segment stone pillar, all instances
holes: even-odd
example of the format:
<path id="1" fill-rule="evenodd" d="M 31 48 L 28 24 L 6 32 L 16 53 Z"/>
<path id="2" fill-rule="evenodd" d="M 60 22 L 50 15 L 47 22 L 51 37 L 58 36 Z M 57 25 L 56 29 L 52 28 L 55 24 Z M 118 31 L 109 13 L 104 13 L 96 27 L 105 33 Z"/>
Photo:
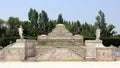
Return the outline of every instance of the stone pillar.
<path id="1" fill-rule="evenodd" d="M 17 39 L 15 43 L 11 46 L 6 48 L 5 53 L 5 60 L 8 61 L 23 61 L 25 58 L 25 48 L 26 40 L 24 39 Z"/>
<path id="2" fill-rule="evenodd" d="M 85 41 L 86 49 L 86 59 L 92 60 L 96 60 L 96 48 L 99 47 L 104 47 L 102 43 L 102 40 L 87 40 Z"/>
<path id="3" fill-rule="evenodd" d="M 31 57 L 35 56 L 35 48 L 34 48 L 36 41 L 34 40 L 26 40 L 26 44 L 25 48 L 26 54 L 26 59 L 27 57 Z"/>

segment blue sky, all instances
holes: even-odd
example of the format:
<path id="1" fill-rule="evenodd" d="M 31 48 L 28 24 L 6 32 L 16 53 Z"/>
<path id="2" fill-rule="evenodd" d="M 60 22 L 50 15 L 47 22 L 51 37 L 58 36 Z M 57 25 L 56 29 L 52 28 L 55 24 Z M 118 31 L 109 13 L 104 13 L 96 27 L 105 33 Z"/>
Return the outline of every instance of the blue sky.
<path id="1" fill-rule="evenodd" d="M 106 23 L 115 25 L 116 26 L 115 30 L 119 33 L 120 33 L 120 22 L 119 24 L 120 20 L 120 0 L 0 0 L 0 18 L 6 20 L 11 16 L 15 17 L 19 17 L 20 20 L 28 20 L 28 12 L 30 8 L 34 8 L 35 9 L 39 12 L 41 12 L 41 10 L 45 10 L 47 13 L 50 19 L 57 19 L 58 14 L 62 13 L 64 19 L 67 20 L 74 21 L 78 20 L 82 23 L 84 23 L 86 21 L 87 23 L 94 24 L 95 20 L 96 22 L 95 18 L 98 14 L 98 11 L 101 10 L 105 13 L 106 19 Z"/>

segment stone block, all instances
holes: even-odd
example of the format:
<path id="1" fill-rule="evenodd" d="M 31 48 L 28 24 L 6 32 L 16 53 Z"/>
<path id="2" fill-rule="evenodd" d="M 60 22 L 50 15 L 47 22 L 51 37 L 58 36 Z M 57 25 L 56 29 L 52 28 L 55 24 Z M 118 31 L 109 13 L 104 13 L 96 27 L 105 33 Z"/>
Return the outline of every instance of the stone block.
<path id="1" fill-rule="evenodd" d="M 104 48 L 103 43 L 102 45 L 102 40 L 87 40 L 85 41 L 86 49 L 86 59 L 87 57 L 92 58 L 96 58 L 96 48 L 101 47 L 99 48 Z"/>
<path id="2" fill-rule="evenodd" d="M 35 45 L 36 41 L 34 40 L 26 40 L 26 44 L 25 47 L 28 48 L 33 48 Z"/>
<path id="3" fill-rule="evenodd" d="M 8 47 L 6 47 L 5 54 L 5 60 L 8 61 L 23 61 L 25 58 L 25 48 L 26 40 L 24 39 L 17 39 L 15 43 L 12 45 Z"/>
<path id="4" fill-rule="evenodd" d="M 23 48 L 8 48 L 7 50 L 6 48 L 5 55 L 5 60 L 8 61 L 23 61 L 25 58 L 25 49 Z"/>
<path id="5" fill-rule="evenodd" d="M 90 58 L 96 58 L 96 48 L 92 47 L 91 48 L 89 47 L 87 48 L 86 49 L 86 57 L 90 57 L 88 58 L 92 57 Z"/>
<path id="6" fill-rule="evenodd" d="M 31 57 L 35 56 L 35 49 L 33 48 L 28 48 L 26 51 L 26 57 Z"/>
<path id="7" fill-rule="evenodd" d="M 97 60 L 100 61 L 114 61 L 115 57 L 114 59 L 114 55 L 113 48 L 97 48 L 96 50 Z"/>

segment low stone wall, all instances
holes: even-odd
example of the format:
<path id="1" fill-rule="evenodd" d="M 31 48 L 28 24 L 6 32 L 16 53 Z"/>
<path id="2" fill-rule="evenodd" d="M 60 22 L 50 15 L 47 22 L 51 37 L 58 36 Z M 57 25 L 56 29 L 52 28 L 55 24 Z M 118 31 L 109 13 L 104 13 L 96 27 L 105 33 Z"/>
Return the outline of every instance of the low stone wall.
<path id="1" fill-rule="evenodd" d="M 7 48 L 5 51 L 5 60 L 8 61 L 21 61 L 25 59 L 25 49 L 23 48 Z"/>
<path id="2" fill-rule="evenodd" d="M 107 48 L 97 48 L 96 51 L 96 57 L 97 61 L 114 61 L 115 58 L 113 57 L 115 57 L 114 54 L 113 48 L 107 47 L 109 48 L 105 47 Z"/>
<path id="3" fill-rule="evenodd" d="M 16 42 L 10 45 L 5 48 L 5 60 L 8 61 L 23 61 L 25 58 L 25 51 L 26 39 L 17 39 Z"/>
<path id="4" fill-rule="evenodd" d="M 20 40 L 22 39 L 17 39 L 16 42 L 10 45 L 9 45 L 3 49 L 1 50 L 0 51 L 0 61 L 4 60 L 5 61 L 24 61 L 26 57 L 31 57 L 35 56 L 35 50 L 34 45 L 35 47 L 36 41 L 34 40 L 25 40 L 27 39 Z"/>
<path id="5" fill-rule="evenodd" d="M 4 50 L 2 50 L 4 49 L 0 50 L 0 61 L 3 61 L 4 59 Z"/>

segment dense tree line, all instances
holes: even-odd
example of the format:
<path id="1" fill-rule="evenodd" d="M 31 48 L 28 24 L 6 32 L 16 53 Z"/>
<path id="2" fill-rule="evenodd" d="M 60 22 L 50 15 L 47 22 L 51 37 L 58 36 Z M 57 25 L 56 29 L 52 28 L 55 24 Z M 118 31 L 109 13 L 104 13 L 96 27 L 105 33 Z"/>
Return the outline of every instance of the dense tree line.
<path id="1" fill-rule="evenodd" d="M 55 28 L 55 25 L 58 24 L 65 24 L 66 28 L 75 35 L 76 34 L 80 34 L 84 36 L 85 37 L 95 37 L 95 31 L 97 27 L 98 25 L 102 31 L 101 32 L 102 37 L 111 37 L 117 32 L 113 30 L 115 27 L 115 26 L 111 24 L 109 26 L 106 22 L 105 19 L 105 15 L 101 10 L 99 11 L 97 16 L 96 17 L 96 22 L 93 24 L 89 24 L 86 22 L 82 22 L 82 24 L 79 20 L 75 21 L 68 21 L 64 20 L 64 17 L 63 19 L 62 14 L 59 14 L 57 19 L 55 20 L 50 20 L 47 14 L 43 9 L 40 13 L 36 11 L 37 10 L 31 8 L 28 13 L 28 17 L 29 21 L 20 21 L 19 18 L 13 17 L 9 17 L 9 19 L 7 21 L 0 19 L 0 37 L 7 37 L 18 36 L 18 30 L 17 30 L 20 25 L 22 25 L 24 30 L 24 36 L 36 36 L 34 37 L 38 36 L 36 35 L 47 34 L 52 31 L 53 28 Z"/>

